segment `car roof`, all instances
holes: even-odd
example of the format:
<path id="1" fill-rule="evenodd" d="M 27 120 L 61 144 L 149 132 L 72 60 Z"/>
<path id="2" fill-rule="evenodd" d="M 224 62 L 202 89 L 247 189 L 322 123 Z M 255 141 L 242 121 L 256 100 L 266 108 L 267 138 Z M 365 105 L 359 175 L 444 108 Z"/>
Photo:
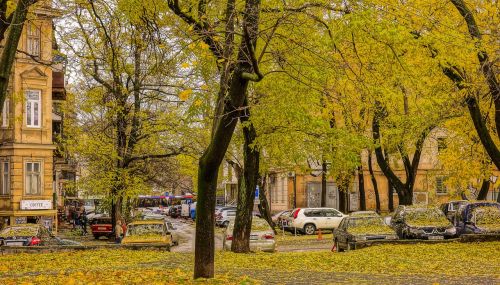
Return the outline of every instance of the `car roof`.
<path id="1" fill-rule="evenodd" d="M 131 225 L 135 225 L 152 224 L 164 224 L 164 221 L 162 220 L 141 220 L 137 221 L 134 221 L 128 224 Z"/>

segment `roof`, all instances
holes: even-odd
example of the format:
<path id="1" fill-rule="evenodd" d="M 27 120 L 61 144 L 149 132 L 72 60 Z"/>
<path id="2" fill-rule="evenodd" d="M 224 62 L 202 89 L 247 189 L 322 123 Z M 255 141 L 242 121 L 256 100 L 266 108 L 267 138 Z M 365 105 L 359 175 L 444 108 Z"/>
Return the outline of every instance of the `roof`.
<path id="1" fill-rule="evenodd" d="M 164 224 L 164 221 L 162 220 L 141 220 L 137 221 L 134 221 L 128 224 L 131 225 L 135 225 L 152 224 Z"/>

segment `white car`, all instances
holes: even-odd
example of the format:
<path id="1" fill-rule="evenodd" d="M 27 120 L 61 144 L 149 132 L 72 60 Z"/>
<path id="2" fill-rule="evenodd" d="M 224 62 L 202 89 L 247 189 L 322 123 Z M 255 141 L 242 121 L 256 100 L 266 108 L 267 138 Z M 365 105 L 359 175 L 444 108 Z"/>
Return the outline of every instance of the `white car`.
<path id="1" fill-rule="evenodd" d="M 314 234 L 317 229 L 326 229 L 331 230 L 336 229 L 339 225 L 343 218 L 348 216 L 333 208 L 298 208 L 293 211 L 290 217 L 290 230 L 292 231 L 296 230 L 305 234 L 310 235 Z"/>
<path id="2" fill-rule="evenodd" d="M 273 229 L 269 225 L 266 220 L 257 217 L 253 217 L 252 222 L 250 237 L 250 250 L 255 251 L 275 252 L 276 243 L 274 234 Z M 233 237 L 234 223 L 234 219 L 231 219 L 224 233 L 223 240 L 223 250 L 231 250 L 231 248 Z"/>
<path id="3" fill-rule="evenodd" d="M 236 209 L 234 208 L 230 208 L 228 209 L 224 209 L 217 213 L 215 218 L 216 220 L 216 224 L 217 226 L 226 227 L 229 225 L 230 220 L 235 218 L 236 214 Z"/>

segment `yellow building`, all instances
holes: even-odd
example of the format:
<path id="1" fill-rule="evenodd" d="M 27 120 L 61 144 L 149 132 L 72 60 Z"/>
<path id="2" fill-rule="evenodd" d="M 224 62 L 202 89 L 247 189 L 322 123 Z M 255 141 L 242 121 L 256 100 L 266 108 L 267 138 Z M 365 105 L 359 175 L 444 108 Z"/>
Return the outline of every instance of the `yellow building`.
<path id="1" fill-rule="evenodd" d="M 267 183 L 267 197 L 270 203 L 271 211 L 275 212 L 296 207 L 321 207 L 321 178 L 320 164 L 315 167 L 315 175 L 285 171 L 278 171 L 270 173 Z M 413 191 L 413 204 L 432 204 L 436 205 L 451 200 L 461 199 L 457 191 L 453 191 L 445 186 L 444 181 L 446 177 L 438 158 L 441 147 L 445 147 L 441 143 L 446 134 L 443 129 L 435 128 L 428 137 L 424 144 Z M 327 194 L 326 206 L 336 208 L 344 212 L 355 211 L 359 209 L 359 177 L 357 173 L 352 178 L 348 193 L 339 190 L 333 177 L 328 177 L 326 190 Z M 376 162 L 375 156 L 373 153 L 372 164 L 378 187 L 381 211 L 390 213 L 389 204 L 389 184 L 387 179 Z M 366 210 L 376 210 L 376 201 L 374 188 L 368 168 L 368 154 L 365 150 L 362 155 L 363 175 L 363 181 L 365 192 Z M 395 174 L 404 182 L 406 177 L 402 161 L 395 159 L 391 159 L 391 166 Z M 487 196 L 487 200 L 497 200 L 500 194 L 499 189 L 491 187 Z M 392 191 L 393 208 L 398 207 L 398 199 L 397 192 Z M 500 171 L 496 171 L 491 179 L 496 181 L 500 175 Z M 478 190 L 470 197 L 474 200 L 474 195 L 477 195 Z"/>
<path id="2" fill-rule="evenodd" d="M 57 211 L 54 206 L 53 195 L 53 155 L 56 148 L 53 143 L 52 126 L 53 66 L 43 63 L 50 63 L 53 59 L 53 24 L 52 19 L 57 16 L 58 12 L 41 2 L 35 9 L 36 18 L 26 22 L 18 48 L 31 56 L 18 52 L 13 68 L 8 94 L 2 114 L 0 130 L 0 227 L 4 224 L 33 223 L 40 223 L 57 231 Z"/>

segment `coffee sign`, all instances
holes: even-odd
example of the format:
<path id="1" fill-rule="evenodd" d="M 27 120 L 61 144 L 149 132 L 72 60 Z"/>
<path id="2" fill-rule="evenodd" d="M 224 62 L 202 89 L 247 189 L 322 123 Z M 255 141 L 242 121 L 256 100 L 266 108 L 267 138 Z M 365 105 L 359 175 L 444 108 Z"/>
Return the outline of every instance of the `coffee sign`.
<path id="1" fill-rule="evenodd" d="M 52 201 L 50 200 L 21 200 L 20 206 L 21 210 L 37 210 L 52 209 Z"/>

